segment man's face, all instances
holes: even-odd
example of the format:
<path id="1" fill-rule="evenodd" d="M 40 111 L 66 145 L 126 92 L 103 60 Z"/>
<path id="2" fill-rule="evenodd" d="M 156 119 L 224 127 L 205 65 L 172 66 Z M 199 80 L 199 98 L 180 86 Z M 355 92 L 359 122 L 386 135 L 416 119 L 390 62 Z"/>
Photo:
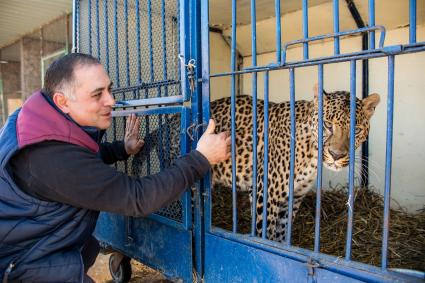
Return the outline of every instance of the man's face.
<path id="1" fill-rule="evenodd" d="M 74 88 L 74 95 L 75 99 L 67 99 L 67 111 L 71 118 L 75 120 L 80 126 L 91 126 L 100 129 L 107 129 L 111 124 L 112 120 L 111 111 L 115 101 L 111 93 L 111 86 L 112 84 L 102 65 L 95 64 L 97 65 L 89 65 L 77 66 L 74 72 L 75 87 Z"/>

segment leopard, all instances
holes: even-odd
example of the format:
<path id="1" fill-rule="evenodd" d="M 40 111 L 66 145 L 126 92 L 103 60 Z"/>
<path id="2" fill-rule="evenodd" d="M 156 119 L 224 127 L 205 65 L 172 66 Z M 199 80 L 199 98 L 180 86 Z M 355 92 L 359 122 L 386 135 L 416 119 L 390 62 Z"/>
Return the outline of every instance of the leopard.
<path id="1" fill-rule="evenodd" d="M 318 89 L 317 84 L 313 87 L 314 97 L 311 101 L 301 100 L 295 101 L 295 136 L 291 137 L 291 118 L 290 101 L 278 102 L 268 102 L 268 151 L 267 173 L 264 168 L 265 151 L 264 132 L 265 127 L 264 118 L 264 100 L 260 99 L 256 100 L 257 116 L 256 120 L 257 156 L 256 168 L 257 174 L 256 183 L 256 235 L 262 238 L 263 228 L 263 207 L 266 206 L 267 216 L 265 235 L 268 240 L 284 242 L 288 223 L 288 207 L 290 172 L 290 149 L 291 139 L 294 139 L 295 153 L 292 220 L 294 219 L 304 198 L 313 187 L 317 177 L 318 155 L 318 135 L 319 131 L 318 118 Z M 237 95 L 235 99 L 235 164 L 229 159 L 212 167 L 212 186 L 232 187 L 232 169 L 235 165 L 237 190 L 249 193 L 251 204 L 253 200 L 253 169 L 254 136 L 253 99 L 251 95 Z M 323 165 L 333 171 L 340 171 L 349 164 L 350 128 L 350 91 L 339 91 L 327 92 L 323 90 Z M 357 149 L 368 137 L 370 126 L 370 121 L 380 100 L 380 96 L 374 92 L 363 99 L 356 98 L 355 148 Z M 211 118 L 216 122 L 216 131 L 231 131 L 231 97 L 225 97 L 210 102 Z M 177 116 L 169 120 L 168 126 L 180 130 L 180 120 Z M 267 174 L 267 204 L 264 203 L 264 175 Z M 167 133 L 168 137 L 178 135 Z M 172 144 L 178 144 L 176 139 Z"/>

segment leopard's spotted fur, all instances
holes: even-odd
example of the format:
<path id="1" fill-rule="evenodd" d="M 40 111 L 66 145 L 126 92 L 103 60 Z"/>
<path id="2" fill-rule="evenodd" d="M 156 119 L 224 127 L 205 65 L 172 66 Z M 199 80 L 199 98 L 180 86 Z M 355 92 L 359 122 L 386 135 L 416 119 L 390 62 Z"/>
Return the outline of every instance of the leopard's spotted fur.
<path id="1" fill-rule="evenodd" d="M 287 212 L 288 207 L 290 143 L 290 102 L 269 103 L 268 166 L 267 239 L 283 242 L 288 217 Z M 317 157 L 318 121 L 317 86 L 314 101 L 297 101 L 295 105 L 296 121 L 294 181 L 294 195 L 293 216 L 295 216 L 303 198 L 313 185 L 317 174 Z M 326 167 L 336 171 L 348 165 L 349 159 L 350 96 L 349 92 L 339 91 L 323 94 L 324 147 L 323 152 L 323 162 Z M 253 156 L 253 102 L 251 96 L 244 95 L 236 97 L 236 185 L 238 189 L 251 192 L 252 186 Z M 263 207 L 264 151 L 264 103 L 261 99 L 257 101 L 257 134 L 258 138 L 257 149 L 257 196 L 256 211 L 257 235 L 261 235 Z M 356 137 L 355 144 L 356 148 L 367 139 L 369 128 L 369 121 L 379 101 L 379 95 L 373 94 L 366 99 L 356 101 Z M 216 131 L 231 130 L 231 104 L 230 98 L 224 98 L 211 102 L 211 116 L 216 122 Z M 232 164 L 230 159 L 213 167 L 213 184 L 220 184 L 228 187 L 232 186 Z M 176 129 L 180 124 L 178 119 L 172 119 Z"/>

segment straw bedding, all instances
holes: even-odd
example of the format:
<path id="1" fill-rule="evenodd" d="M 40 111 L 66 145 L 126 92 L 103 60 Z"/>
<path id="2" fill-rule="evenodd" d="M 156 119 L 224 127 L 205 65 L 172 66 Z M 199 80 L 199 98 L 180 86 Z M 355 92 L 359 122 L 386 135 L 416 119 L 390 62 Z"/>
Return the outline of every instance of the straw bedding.
<path id="1" fill-rule="evenodd" d="M 356 188 L 355 193 L 353 228 L 352 259 L 364 263 L 380 266 L 381 258 L 383 215 L 383 197 L 372 189 Z M 410 214 L 400 208 L 390 210 L 390 226 L 388 256 L 389 267 L 411 269 L 425 271 L 425 209 L 416 214 Z M 346 233 L 347 227 L 347 205 L 348 195 L 346 187 L 339 186 L 323 191 L 321 202 L 321 239 L 320 244 L 322 253 L 341 257 L 345 256 Z M 305 198 L 297 214 L 293 224 L 292 245 L 308 249 L 313 249 L 314 241 L 314 226 L 316 194 L 313 190 Z M 213 191 L 213 225 L 222 228 L 231 230 L 232 222 L 231 190 L 227 188 L 215 187 Z M 238 192 L 238 233 L 249 233 L 251 228 L 251 217 L 249 196 L 245 193 Z"/>

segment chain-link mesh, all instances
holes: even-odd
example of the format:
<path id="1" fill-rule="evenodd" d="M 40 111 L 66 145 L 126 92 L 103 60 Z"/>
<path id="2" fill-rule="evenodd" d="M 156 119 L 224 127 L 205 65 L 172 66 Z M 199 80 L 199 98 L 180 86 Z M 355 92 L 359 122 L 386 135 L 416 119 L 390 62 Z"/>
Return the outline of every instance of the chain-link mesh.
<path id="1" fill-rule="evenodd" d="M 179 63 L 179 34 L 178 1 L 170 1 L 106 0 L 102 1 L 96 0 L 81 0 L 79 15 L 80 28 L 79 33 L 79 48 L 80 52 L 91 54 L 99 59 L 109 73 L 111 80 L 114 84 L 114 94 L 117 100 L 130 99 L 141 99 L 151 97 L 159 97 L 180 95 L 180 87 L 178 83 L 180 79 Z M 129 92 L 121 89 L 130 86 L 139 86 L 138 90 Z M 152 87 L 152 83 L 162 82 L 163 87 Z"/>
<path id="2" fill-rule="evenodd" d="M 124 172 L 131 176 L 145 176 L 157 173 L 162 169 L 169 167 L 174 159 L 180 155 L 180 114 L 155 114 L 142 117 L 140 128 L 140 137 L 145 140 L 145 145 L 139 153 L 133 156 L 130 156 L 128 160 L 117 162 L 115 166 L 119 171 Z M 107 130 L 106 137 L 107 141 L 123 140 L 125 132 L 125 117 L 115 117 L 112 126 Z M 179 200 L 172 203 L 158 212 L 161 215 L 182 223 L 182 202 Z"/>

